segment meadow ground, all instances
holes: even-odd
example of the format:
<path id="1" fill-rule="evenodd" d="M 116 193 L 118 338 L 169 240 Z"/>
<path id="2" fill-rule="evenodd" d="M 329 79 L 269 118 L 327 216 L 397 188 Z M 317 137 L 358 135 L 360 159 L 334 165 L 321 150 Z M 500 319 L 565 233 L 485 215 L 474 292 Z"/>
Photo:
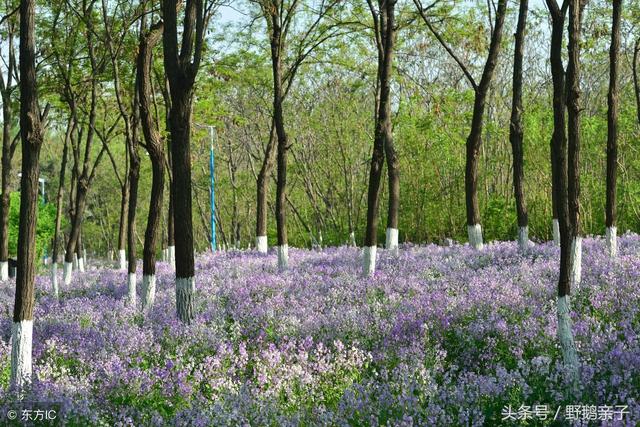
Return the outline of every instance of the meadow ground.
<path id="1" fill-rule="evenodd" d="M 175 314 L 173 272 L 167 264 L 159 264 L 156 303 L 148 314 L 126 304 L 126 272 L 100 267 L 76 274 L 70 286 L 61 285 L 61 301 L 54 300 L 47 276 L 37 278 L 34 330 L 34 383 L 24 402 L 55 405 L 63 425 L 178 425 L 183 426 L 274 425 L 533 425 L 570 424 L 639 425 L 640 418 L 640 235 L 628 234 L 620 237 L 618 259 L 608 259 L 602 238 L 586 238 L 583 243 L 583 280 L 572 296 L 574 330 L 581 366 L 577 394 L 568 396 L 556 336 L 556 294 L 559 248 L 550 243 L 536 245 L 523 255 L 513 242 L 492 243 L 479 253 L 466 246 L 402 246 L 398 258 L 379 250 L 378 270 L 372 278 L 362 279 L 360 249 L 341 247 L 314 251 L 290 249 L 290 271 L 279 274 L 274 250 L 265 256 L 252 252 L 231 252 L 200 255 L 196 267 L 196 321 L 188 327 L 178 323 Z M 0 418 L 17 405 L 9 392 L 11 317 L 15 289 L 12 282 L 1 285 L 0 300 Z"/>

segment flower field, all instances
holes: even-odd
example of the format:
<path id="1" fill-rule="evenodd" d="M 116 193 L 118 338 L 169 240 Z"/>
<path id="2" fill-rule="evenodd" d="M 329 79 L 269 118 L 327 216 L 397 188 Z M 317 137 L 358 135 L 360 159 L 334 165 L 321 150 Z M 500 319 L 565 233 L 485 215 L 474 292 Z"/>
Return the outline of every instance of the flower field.
<path id="1" fill-rule="evenodd" d="M 378 270 L 372 278 L 362 279 L 360 250 L 343 247 L 314 251 L 290 249 L 290 271 L 278 273 L 275 251 L 263 256 L 252 251 L 199 255 L 196 262 L 196 322 L 186 327 L 176 319 L 172 269 L 166 264 L 159 264 L 156 303 L 148 314 L 126 305 L 126 272 L 100 267 L 76 274 L 70 287 L 62 285 L 60 302 L 54 300 L 48 277 L 37 278 L 33 352 L 35 381 L 26 401 L 56 403 L 62 425 L 209 426 L 242 425 L 262 426 L 359 425 L 438 426 L 493 425 L 552 425 L 556 408 L 560 408 L 561 425 L 639 425 L 640 416 L 640 236 L 629 234 L 620 237 L 618 259 L 610 260 L 601 238 L 586 238 L 583 243 L 583 279 L 579 288 L 571 290 L 574 331 L 581 367 L 577 395 L 568 395 L 556 335 L 556 294 L 559 248 L 550 243 L 537 245 L 523 256 L 513 242 L 488 244 L 482 252 L 463 246 L 401 246 L 398 258 L 379 250 Z M 7 392 L 10 372 L 10 342 L 14 287 L 3 285 L 0 294 L 0 389 L 0 417 L 16 404 Z M 564 419 L 567 405 L 624 405 L 622 420 Z M 551 415 L 527 420 L 505 419 L 505 407 L 519 408 L 547 404 Z"/>

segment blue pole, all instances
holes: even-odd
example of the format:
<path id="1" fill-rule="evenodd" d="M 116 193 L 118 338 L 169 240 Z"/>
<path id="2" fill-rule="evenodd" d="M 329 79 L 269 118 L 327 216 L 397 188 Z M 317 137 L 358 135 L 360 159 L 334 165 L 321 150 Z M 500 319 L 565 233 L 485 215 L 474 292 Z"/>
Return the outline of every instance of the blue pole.
<path id="1" fill-rule="evenodd" d="M 215 130 L 211 125 L 210 130 L 211 141 L 210 148 L 210 196 L 211 216 L 210 220 L 211 224 L 211 249 L 214 253 L 216 249 L 216 232 L 215 209 L 215 192 L 214 188 L 215 184 L 214 174 L 214 170 L 215 163 L 213 143 L 214 143 L 214 134 Z"/>

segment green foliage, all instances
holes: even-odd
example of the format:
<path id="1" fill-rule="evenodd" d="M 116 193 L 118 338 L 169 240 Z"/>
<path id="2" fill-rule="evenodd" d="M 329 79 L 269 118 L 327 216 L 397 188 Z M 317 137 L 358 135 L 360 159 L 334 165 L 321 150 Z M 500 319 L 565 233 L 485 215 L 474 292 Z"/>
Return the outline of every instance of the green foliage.
<path id="1" fill-rule="evenodd" d="M 54 204 L 50 203 L 45 203 L 40 199 L 38 205 L 36 235 L 36 257 L 40 258 L 44 255 L 44 251 L 49 248 L 55 232 L 55 223 L 56 209 Z M 17 257 L 17 250 L 20 214 L 20 192 L 13 192 L 10 196 L 11 202 L 9 216 L 9 254 L 13 257 Z"/>

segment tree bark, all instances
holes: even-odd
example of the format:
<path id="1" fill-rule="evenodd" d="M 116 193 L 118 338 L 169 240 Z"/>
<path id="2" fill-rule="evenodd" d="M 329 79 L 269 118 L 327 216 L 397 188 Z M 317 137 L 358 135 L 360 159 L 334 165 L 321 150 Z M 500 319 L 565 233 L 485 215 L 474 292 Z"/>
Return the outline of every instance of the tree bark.
<path id="1" fill-rule="evenodd" d="M 388 217 L 388 227 L 397 229 L 397 206 L 399 191 L 397 169 L 397 159 L 393 150 L 391 116 L 391 78 L 393 62 L 393 53 L 395 38 L 395 0 L 379 0 L 377 12 L 371 0 L 368 2 L 374 22 L 374 27 L 378 57 L 376 105 L 374 144 L 370 169 L 367 208 L 367 225 L 365 234 L 363 268 L 363 276 L 372 275 L 375 271 L 380 184 L 385 156 L 387 153 L 387 160 L 395 162 L 388 174 L 390 189 L 390 193 Z"/>
<path id="2" fill-rule="evenodd" d="M 273 96 L 274 124 L 277 140 L 277 174 L 276 207 L 277 238 L 278 246 L 278 266 L 280 270 L 288 270 L 288 244 L 286 216 L 287 154 L 289 149 L 288 142 L 288 137 L 285 128 L 283 110 L 283 100 L 284 96 L 282 76 L 282 64 L 281 60 L 283 40 L 282 28 L 280 26 L 280 16 L 272 16 L 271 52 L 273 79 Z"/>
<path id="3" fill-rule="evenodd" d="M 566 179 L 566 166 L 562 158 L 566 155 L 567 144 L 565 111 L 566 107 L 565 78 L 565 73 L 562 56 L 565 17 L 568 6 L 568 0 L 564 1 L 562 7 L 557 6 L 556 0 L 546 0 L 550 11 L 552 24 L 550 54 L 550 59 L 553 87 L 553 110 L 554 124 L 552 137 L 550 143 L 552 179 L 552 204 L 554 235 L 554 241 L 561 246 L 561 214 L 558 200 L 566 196 L 560 193 L 566 189 L 562 182 L 562 178 Z M 558 230 L 556 234 L 556 222 Z"/>
<path id="4" fill-rule="evenodd" d="M 615 257 L 617 252 L 616 235 L 616 216 L 617 212 L 616 199 L 617 167 L 618 147 L 617 141 L 618 135 L 619 79 L 618 75 L 619 71 L 620 31 L 622 9 L 622 0 L 613 0 L 612 25 L 611 43 L 609 55 L 610 59 L 609 92 L 608 90 L 608 107 L 607 158 L 606 199 L 606 212 L 605 219 L 607 230 L 607 244 L 610 256 Z"/>
<path id="5" fill-rule="evenodd" d="M 561 249 L 559 282 L 558 289 L 558 297 L 564 297 L 570 293 L 570 284 L 569 280 L 571 267 L 570 246 L 571 245 L 569 212 L 568 210 L 567 143 L 565 117 L 566 99 L 565 88 L 565 74 L 562 59 L 562 43 L 564 31 L 564 23 L 568 2 L 565 1 L 561 9 L 556 5 L 555 0 L 546 0 L 551 12 L 552 24 L 552 34 L 550 54 L 550 58 L 553 81 L 553 93 L 554 127 L 551 145 L 552 161 L 553 191 L 560 234 L 560 245 Z"/>
<path id="6" fill-rule="evenodd" d="M 138 97 L 134 95 L 133 108 L 133 118 L 131 128 L 131 136 L 128 149 L 129 155 L 129 194 L 127 226 L 127 233 L 128 283 L 128 298 L 131 305 L 135 306 L 137 302 L 136 280 L 137 264 L 136 233 L 136 215 L 140 168 L 139 144 L 137 134 L 138 118 Z"/>
<path id="7" fill-rule="evenodd" d="M 640 79 L 638 69 L 638 64 L 640 56 L 640 38 L 637 38 L 634 47 L 634 52 L 633 54 L 632 65 L 633 83 L 636 102 L 636 107 L 637 121 L 640 125 Z"/>
<path id="8" fill-rule="evenodd" d="M 580 275 L 581 263 L 580 236 L 581 232 L 579 202 L 580 190 L 580 172 L 579 168 L 580 154 L 580 129 L 581 123 L 580 111 L 581 107 L 580 102 L 581 91 L 580 84 L 580 46 L 582 10 L 584 6 L 580 0 L 571 0 L 570 7 L 567 76 L 567 88 L 568 160 L 567 172 L 568 186 L 568 203 L 573 251 L 572 276 L 573 285 L 578 285 L 581 279 Z"/>
<path id="9" fill-rule="evenodd" d="M 205 13 L 203 1 L 186 0 L 181 47 L 178 46 L 177 14 L 178 2 L 174 0 L 162 0 L 162 11 L 164 22 L 163 43 L 165 72 L 168 78 L 171 102 L 170 123 L 172 165 L 172 188 L 174 207 L 174 218 L 176 253 L 176 306 L 178 318 L 185 323 L 190 323 L 194 318 L 193 295 L 195 290 L 193 233 L 192 218 L 192 194 L 190 140 L 191 110 L 195 80 L 200 64 L 204 41 L 204 34 L 208 17 Z"/>
<path id="10" fill-rule="evenodd" d="M 52 245 L 52 285 L 55 297 L 58 298 L 59 294 L 57 272 L 58 254 L 61 226 L 64 187 L 68 155 L 68 149 L 73 128 L 71 124 L 72 120 L 71 117 L 67 125 L 67 130 L 64 141 L 63 152 L 59 176 L 59 182 L 56 200 L 56 212 L 54 237 Z"/>
<path id="11" fill-rule="evenodd" d="M 506 0 L 499 0 L 488 55 L 479 85 L 475 89 L 475 96 L 472 121 L 469 135 L 466 142 L 465 194 L 466 198 L 467 224 L 469 228 L 474 227 L 475 234 L 470 233 L 470 242 L 477 249 L 481 249 L 483 245 L 480 229 L 480 214 L 477 194 L 478 166 L 478 159 L 482 141 L 483 119 L 487 96 L 497 63 L 501 42 L 507 4 Z"/>
<path id="12" fill-rule="evenodd" d="M 35 60 L 35 0 L 22 0 L 20 4 L 20 54 L 19 65 L 21 82 L 20 87 L 20 122 L 22 145 L 22 164 L 20 217 L 18 241 L 18 258 L 12 334 L 12 352 L 11 387 L 20 391 L 31 379 L 31 359 L 35 277 L 35 245 L 39 180 L 39 156 L 43 141 L 43 135 L 39 112 Z"/>
<path id="13" fill-rule="evenodd" d="M 14 85 L 13 78 L 15 71 L 14 39 L 15 27 L 14 21 L 10 19 L 7 23 L 8 28 L 7 33 L 8 60 L 5 81 L 4 70 L 0 76 L 0 88 L 2 99 L 3 122 L 1 172 L 0 225 L 0 281 L 8 280 L 8 224 L 10 205 L 10 198 L 9 187 L 12 170 L 12 160 L 18 139 L 19 135 L 12 139 L 11 134 L 11 129 L 13 117 L 11 95 L 16 86 Z"/>
<path id="14" fill-rule="evenodd" d="M 169 91 L 169 85 L 168 80 L 165 76 L 163 88 L 162 92 L 165 105 L 165 118 L 166 142 L 167 146 L 166 155 L 166 160 L 168 184 L 168 196 L 167 221 L 166 237 L 167 241 L 167 260 L 175 269 L 175 256 L 174 211 L 174 205 L 172 187 L 173 183 L 172 172 L 171 174 L 173 164 L 171 154 L 171 97 Z"/>
<path id="15" fill-rule="evenodd" d="M 3 263 L 2 270 L 2 274 L 0 280 L 7 280 L 6 265 L 8 261 L 8 225 L 10 205 L 10 201 L 9 184 L 12 170 L 11 159 L 12 161 L 11 150 L 11 140 L 10 136 L 11 118 L 10 107 L 4 99 L 3 104 L 3 133 L 1 185 L 2 194 L 0 204 L 0 263 Z"/>
<path id="16" fill-rule="evenodd" d="M 567 144 L 563 144 L 555 149 L 557 176 L 553 184 L 558 183 L 560 188 L 554 190 L 557 196 L 561 246 L 560 269 L 558 285 L 558 336 L 571 387 L 571 393 L 577 385 L 578 376 L 578 360 L 573 335 L 570 314 L 569 297 L 572 284 L 580 280 L 576 273 L 576 267 L 580 261 L 577 256 L 580 252 L 578 197 L 579 197 L 579 155 L 580 141 L 579 137 L 580 121 L 579 49 L 581 25 L 581 5 L 579 0 L 569 0 L 569 28 L 568 61 L 566 76 L 567 93 L 566 97 L 568 113 L 568 137 Z"/>
<path id="17" fill-rule="evenodd" d="M 136 230 L 135 217 L 136 219 L 137 198 L 139 178 L 140 161 L 137 142 L 132 139 L 131 143 L 128 149 L 130 153 L 129 157 L 130 161 L 129 172 L 129 205 L 127 223 L 127 243 L 128 275 L 136 275 L 136 242 L 135 238 Z M 135 301 L 135 295 L 131 293 L 131 288 L 129 296 L 133 304 Z"/>
<path id="18" fill-rule="evenodd" d="M 520 0 L 518 19 L 515 37 L 513 78 L 513 90 L 512 105 L 510 125 L 510 140 L 512 148 L 513 160 L 513 179 L 514 193 L 516 205 L 517 221 L 519 229 L 518 237 L 519 246 L 523 251 L 528 245 L 528 216 L 526 202 L 524 195 L 524 183 L 523 126 L 522 113 L 523 115 L 522 90 L 522 83 L 524 48 L 527 15 L 528 9 L 528 0 Z"/>
<path id="19" fill-rule="evenodd" d="M 384 145 L 388 176 L 388 190 L 389 194 L 388 205 L 386 249 L 398 251 L 398 217 L 400 192 L 398 159 L 394 144 L 393 131 L 391 120 L 391 100 L 390 91 L 392 68 L 397 28 L 395 22 L 395 9 L 396 0 L 385 0 L 387 10 L 385 23 L 381 22 L 380 26 L 383 43 L 382 53 L 383 57 L 383 67 L 380 71 L 380 106 L 384 111 L 383 122 Z M 383 91 L 387 92 L 384 96 Z"/>
<path id="20" fill-rule="evenodd" d="M 145 235 L 143 258 L 143 290 L 142 308 L 147 308 L 153 305 L 155 294 L 155 285 L 156 251 L 161 214 L 163 203 L 164 173 L 164 160 L 163 143 L 151 112 L 152 99 L 151 90 L 151 81 L 152 51 L 162 35 L 163 23 L 160 21 L 151 27 L 148 33 L 141 38 L 137 66 L 137 91 L 139 100 L 140 120 L 143 133 L 146 142 L 146 146 L 152 165 L 152 185 L 149 210 Z"/>
<path id="21" fill-rule="evenodd" d="M 274 159 L 276 135 L 276 131 L 274 123 L 272 123 L 268 142 L 266 148 L 262 165 L 257 178 L 257 194 L 256 217 L 256 247 L 259 252 L 266 253 L 268 248 L 266 239 L 267 233 L 267 211 L 268 179 L 273 167 Z"/>
<path id="22" fill-rule="evenodd" d="M 73 254 L 76 253 L 76 248 L 81 230 L 82 218 L 82 214 L 85 208 L 88 186 L 85 180 L 78 179 L 76 187 L 76 191 L 74 199 L 74 206 L 71 221 L 71 228 L 68 241 L 67 241 L 65 257 L 65 263 L 73 263 Z"/>
<path id="23" fill-rule="evenodd" d="M 129 172 L 127 171 L 124 179 L 123 186 L 121 190 L 121 198 L 119 222 L 118 239 L 118 250 L 119 268 L 122 270 L 126 269 L 126 257 L 125 252 L 126 244 L 127 220 L 129 208 Z M 129 163 L 128 154 L 125 162 Z M 127 148 L 127 154 L 128 152 L 128 146 Z"/>

